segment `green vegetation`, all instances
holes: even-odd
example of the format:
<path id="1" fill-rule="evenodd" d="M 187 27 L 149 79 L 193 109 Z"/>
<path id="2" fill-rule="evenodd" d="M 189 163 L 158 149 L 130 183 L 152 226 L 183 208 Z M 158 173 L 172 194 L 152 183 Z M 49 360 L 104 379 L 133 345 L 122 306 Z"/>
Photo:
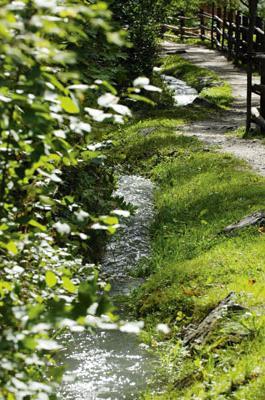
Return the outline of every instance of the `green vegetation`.
<path id="1" fill-rule="evenodd" d="M 108 299 L 109 286 L 99 278 L 96 263 L 102 254 L 105 238 L 116 231 L 121 201 L 111 198 L 115 182 L 112 168 L 106 167 L 102 150 L 113 145 L 108 142 L 94 143 L 97 132 L 104 128 L 122 124 L 131 116 L 131 112 L 124 102 L 142 100 L 141 91 L 150 80 L 146 78 L 128 89 L 124 85 L 123 70 L 117 66 L 128 46 L 127 33 L 121 26 L 115 27 L 110 10 L 105 2 L 41 0 L 3 1 L 0 6 L 0 44 L 1 54 L 0 77 L 0 173 L 0 252 L 1 256 L 0 293 L 0 343 L 1 356 L 0 379 L 0 399 L 54 399 L 57 386 L 64 371 L 57 366 L 54 356 L 61 346 L 55 339 L 57 333 L 63 329 L 78 331 L 97 326 L 103 313 L 113 322 L 112 307 Z M 122 88 L 120 95 L 112 83 Z M 125 75 L 131 73 L 125 67 Z"/>
<path id="2" fill-rule="evenodd" d="M 108 295 L 110 287 L 100 279 L 97 264 L 101 258 L 106 239 L 117 230 L 121 208 L 131 207 L 111 197 L 116 181 L 116 171 L 119 167 L 151 177 L 161 190 L 156 193 L 157 216 L 152 230 L 154 254 L 150 263 L 139 268 L 138 274 L 153 274 L 136 296 L 137 316 L 145 316 L 147 324 L 146 340 L 153 340 L 155 323 L 164 321 L 172 326 L 172 334 L 166 343 L 169 363 L 175 368 L 173 358 L 182 362 L 183 369 L 177 368 L 171 373 L 173 397 L 191 392 L 227 390 L 239 393 L 253 385 L 262 385 L 260 374 L 262 370 L 255 369 L 259 356 L 256 349 L 264 345 L 260 316 L 245 321 L 247 334 L 241 336 L 235 345 L 222 334 L 222 347 L 210 344 L 215 356 L 213 362 L 208 347 L 200 349 L 197 355 L 184 356 L 179 342 L 174 335 L 190 321 L 199 321 L 230 289 L 240 292 L 240 302 L 258 312 L 263 299 L 262 286 L 262 233 L 252 228 L 231 238 L 218 234 L 223 225 L 262 205 L 263 192 L 262 179 L 244 170 L 244 166 L 231 158 L 206 151 L 197 141 L 176 136 L 175 131 L 179 124 L 204 118 L 206 109 L 199 106 L 175 108 L 169 93 L 159 76 L 153 77 L 153 84 L 163 87 L 163 93 L 151 85 L 149 79 L 156 61 L 159 24 L 182 1 L 148 0 L 127 1 L 67 0 L 2 0 L 0 12 L 0 112 L 0 252 L 1 256 L 0 293 L 0 400 L 54 400 L 63 372 L 56 363 L 56 352 L 61 349 L 56 336 L 64 329 L 79 332 L 99 327 L 104 313 L 104 324 L 109 322 L 119 330 Z M 202 96 L 216 105 L 215 111 L 230 106 L 231 89 L 214 74 L 195 67 L 178 57 L 164 59 L 163 70 L 185 80 L 200 91 Z M 220 389 L 212 386 L 211 376 L 222 377 L 223 368 L 231 369 L 233 362 L 235 378 L 229 378 L 232 384 Z M 250 371 L 244 368 L 250 343 L 253 347 Z M 146 111 L 142 121 L 138 114 L 140 107 Z M 187 383 L 185 393 L 179 389 L 184 379 Z M 135 111 L 136 119 L 129 123 L 132 112 L 129 106 Z M 193 0 L 188 7 L 197 7 L 198 2 Z M 155 93 L 147 99 L 146 94 L 151 91 Z M 160 105 L 151 111 L 155 101 Z M 139 75 L 148 74 L 149 78 L 141 76 L 132 82 Z M 240 318 L 235 323 L 244 325 Z"/>
<path id="3" fill-rule="evenodd" d="M 173 108 L 167 111 L 156 110 L 146 115 L 119 132 L 120 146 L 115 154 L 120 154 L 116 159 L 127 171 L 144 175 L 151 178 L 156 184 L 155 200 L 156 216 L 151 232 L 152 240 L 152 255 L 150 260 L 140 264 L 135 274 L 146 277 L 146 282 L 133 296 L 132 303 L 137 317 L 146 319 L 146 328 L 141 337 L 161 356 L 162 366 L 156 378 L 165 390 L 163 395 L 146 394 L 145 399 L 263 399 L 265 383 L 263 360 L 265 349 L 265 335 L 263 310 L 264 298 L 264 228 L 253 227 L 228 235 L 221 232 L 223 228 L 253 212 L 264 208 L 265 180 L 249 170 L 244 163 L 231 156 L 211 150 L 196 139 L 182 136 L 177 130 L 179 125 L 205 117 L 206 109 L 190 106 L 185 108 Z M 228 313 L 214 328 L 204 344 L 191 350 L 183 348 L 180 335 L 186 325 L 198 323 L 231 292 L 236 292 L 236 300 L 246 311 Z M 156 332 L 156 327 L 160 322 L 170 325 L 171 333 L 166 335 Z M 167 66 L 175 65 L 175 55 L 172 64 L 169 56 L 166 61 Z M 185 79 L 190 73 L 189 68 L 185 73 Z M 207 72 L 202 71 L 203 77 L 208 76 Z M 199 72 L 195 79 L 200 82 Z"/>
<path id="4" fill-rule="evenodd" d="M 172 56 L 168 56 L 161 60 L 162 72 L 176 77 L 184 81 L 189 85 L 194 88 L 200 93 L 200 97 L 209 101 L 219 107 L 226 108 L 230 105 L 233 99 L 231 87 L 225 82 L 214 72 L 204 68 L 199 67 L 177 55 Z"/>

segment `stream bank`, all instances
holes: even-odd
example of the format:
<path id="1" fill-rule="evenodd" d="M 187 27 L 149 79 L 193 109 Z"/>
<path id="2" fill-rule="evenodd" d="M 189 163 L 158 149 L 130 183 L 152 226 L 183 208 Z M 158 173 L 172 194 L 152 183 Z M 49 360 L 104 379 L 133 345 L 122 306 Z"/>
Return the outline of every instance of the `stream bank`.
<path id="1" fill-rule="evenodd" d="M 155 394 L 146 391 L 144 399 L 201 399 L 214 398 L 264 400 L 265 370 L 263 360 L 265 352 L 265 337 L 263 307 L 265 299 L 263 287 L 264 275 L 264 234 L 255 227 L 245 229 L 232 236 L 220 233 L 224 227 L 263 207 L 265 192 L 265 179 L 251 172 L 245 163 L 229 155 L 218 153 L 193 137 L 175 134 L 178 127 L 203 120 L 212 111 L 202 106 L 190 105 L 171 109 L 149 111 L 137 121 L 115 133 L 115 139 L 119 144 L 115 154 L 111 153 L 112 163 L 121 164 L 131 175 L 140 174 L 155 182 L 154 200 L 156 212 L 151 228 L 151 257 L 145 260 L 145 267 L 137 274 L 145 281 L 129 300 L 134 307 L 135 318 L 145 320 L 145 329 L 141 337 L 150 348 L 161 357 L 161 367 L 159 377 L 164 392 Z M 235 293 L 237 300 L 249 312 L 226 315 L 213 329 L 202 344 L 193 351 L 182 345 L 182 331 L 191 324 L 197 325 L 231 292 Z M 161 323 L 170 325 L 171 331 L 163 334 L 156 331 L 156 326 Z"/>
<path id="2" fill-rule="evenodd" d="M 156 211 L 154 223 L 151 228 L 152 254 L 141 274 L 145 281 L 130 300 L 134 305 L 136 317 L 145 320 L 145 330 L 141 337 L 161 358 L 161 368 L 158 377 L 165 392 L 159 394 L 146 393 L 144 399 L 203 399 L 214 398 L 260 400 L 264 399 L 265 371 L 262 360 L 265 354 L 264 301 L 263 281 L 264 277 L 263 259 L 265 245 L 263 230 L 256 227 L 247 228 L 232 235 L 220 234 L 224 227 L 264 207 L 265 180 L 253 172 L 246 163 L 228 154 L 223 154 L 192 136 L 192 127 L 205 121 L 206 114 L 217 127 L 217 119 L 220 115 L 229 118 L 229 110 L 224 111 L 223 104 L 228 104 L 229 96 L 224 100 L 225 90 L 216 92 L 220 99 L 216 98 L 215 109 L 196 105 L 151 111 L 138 121 L 123 129 L 120 135 L 120 145 L 118 149 L 117 162 L 125 161 L 131 172 L 137 171 L 152 179 L 156 186 L 154 201 Z M 220 318 L 203 341 L 195 350 L 183 345 L 183 332 L 191 325 L 196 328 L 217 305 L 229 296 L 232 291 L 242 312 L 231 312 Z M 172 331 L 163 336 L 154 329 L 158 323 L 168 324 Z M 180 134 L 183 126 L 191 126 L 190 135 Z M 170 69 L 179 68 L 174 57 Z M 199 81 L 199 72 L 196 68 L 196 75 Z"/>

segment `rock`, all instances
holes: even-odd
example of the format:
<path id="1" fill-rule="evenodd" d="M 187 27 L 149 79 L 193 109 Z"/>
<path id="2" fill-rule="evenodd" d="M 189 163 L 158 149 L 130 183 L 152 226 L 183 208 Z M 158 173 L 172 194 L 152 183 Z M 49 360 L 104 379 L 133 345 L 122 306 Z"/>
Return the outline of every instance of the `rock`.
<path id="1" fill-rule="evenodd" d="M 229 312 L 243 311 L 245 308 L 235 302 L 235 298 L 236 296 L 234 292 L 231 292 L 224 300 L 220 302 L 216 308 L 210 312 L 206 318 L 196 327 L 194 325 L 190 325 L 186 328 L 183 340 L 183 344 L 192 348 L 197 345 L 201 345 L 205 343 L 208 337 L 215 327 L 220 320 L 227 316 Z"/>
<path id="2" fill-rule="evenodd" d="M 236 230 L 242 229 L 246 227 L 257 225 L 261 226 L 265 225 L 265 211 L 259 211 L 245 217 L 241 220 L 238 222 L 234 224 L 232 224 L 223 229 L 223 232 L 228 233 L 233 231 Z"/>
<path id="3" fill-rule="evenodd" d="M 217 87 L 219 87 L 223 85 L 223 83 L 222 81 L 218 82 L 211 77 L 202 77 L 200 78 L 199 79 L 199 83 L 202 88 Z"/>
<path id="4" fill-rule="evenodd" d="M 194 105 L 201 106 L 209 108 L 216 108 L 216 106 L 212 103 L 206 99 L 201 97 L 197 97 L 193 102 L 192 104 Z"/>

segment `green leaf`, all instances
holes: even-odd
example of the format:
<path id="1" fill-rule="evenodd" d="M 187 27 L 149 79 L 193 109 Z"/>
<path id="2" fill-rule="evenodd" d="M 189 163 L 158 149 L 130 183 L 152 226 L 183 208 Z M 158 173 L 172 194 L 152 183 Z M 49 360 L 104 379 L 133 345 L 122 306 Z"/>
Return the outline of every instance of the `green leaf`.
<path id="1" fill-rule="evenodd" d="M 45 231 L 48 229 L 45 226 L 39 223 L 35 220 L 33 220 L 33 219 L 29 221 L 28 224 L 41 230 L 41 231 Z"/>
<path id="2" fill-rule="evenodd" d="M 39 317 L 41 313 L 43 313 L 45 306 L 41 304 L 37 304 L 30 307 L 29 306 L 28 312 L 28 316 L 30 320 L 33 320 Z"/>
<path id="3" fill-rule="evenodd" d="M 149 99 L 143 96 L 134 94 L 130 94 L 129 96 L 128 94 L 128 97 L 134 100 L 143 102 L 149 104 L 153 106 L 155 106 L 156 103 Z"/>
<path id="4" fill-rule="evenodd" d="M 119 221 L 117 217 L 108 216 L 104 216 L 100 218 L 101 221 L 108 225 L 116 225 L 120 222 Z"/>
<path id="5" fill-rule="evenodd" d="M 64 276 L 62 279 L 64 289 L 71 293 L 75 293 L 77 292 L 77 288 L 73 283 L 68 277 Z"/>
<path id="6" fill-rule="evenodd" d="M 61 106 L 66 112 L 70 113 L 75 114 L 79 113 L 79 108 L 75 102 L 70 98 L 69 97 L 59 96 L 59 101 L 60 99 Z"/>
<path id="7" fill-rule="evenodd" d="M 14 254 L 15 256 L 18 252 L 18 250 L 16 245 L 15 242 L 12 241 L 8 242 L 5 246 L 6 248 L 9 252 Z"/>
<path id="8" fill-rule="evenodd" d="M 50 288 L 54 287 L 57 283 L 57 277 L 54 272 L 53 272 L 49 270 L 49 271 L 46 272 L 45 276 L 45 280 L 47 284 Z"/>
<path id="9" fill-rule="evenodd" d="M 52 206 L 56 204 L 54 200 L 50 197 L 45 195 L 40 195 L 39 197 L 42 204 L 48 205 Z"/>
<path id="10" fill-rule="evenodd" d="M 23 340 L 23 342 L 24 346 L 28 349 L 31 350 L 35 350 L 37 345 L 37 342 L 35 338 L 31 337 L 28 337 Z"/>

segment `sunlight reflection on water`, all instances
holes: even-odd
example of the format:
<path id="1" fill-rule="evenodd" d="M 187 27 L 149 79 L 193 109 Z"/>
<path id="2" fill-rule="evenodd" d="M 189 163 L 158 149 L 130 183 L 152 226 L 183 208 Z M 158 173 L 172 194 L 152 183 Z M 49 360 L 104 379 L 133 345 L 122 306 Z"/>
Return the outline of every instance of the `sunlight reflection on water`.
<path id="1" fill-rule="evenodd" d="M 88 333 L 76 334 L 68 333 L 63 336 L 61 344 L 65 347 L 61 354 L 67 369 L 64 382 L 58 396 L 62 400 L 87 400 L 108 399 L 113 400 L 128 399 L 136 399 L 140 391 L 145 389 L 154 370 L 155 359 L 139 342 L 136 336 L 115 331 L 99 331 L 93 335 Z M 153 185 L 151 181 L 138 176 L 122 176 L 119 181 L 119 187 L 115 195 L 124 197 L 125 203 L 130 203 L 137 208 L 134 214 L 124 221 L 122 228 L 110 241 L 107 247 L 106 254 L 103 260 L 101 271 L 111 279 L 114 294 L 121 293 L 128 293 L 133 286 L 137 286 L 139 280 L 130 277 L 129 273 L 138 263 L 143 258 L 148 257 L 150 249 L 149 227 L 154 215 L 153 200 Z"/>

